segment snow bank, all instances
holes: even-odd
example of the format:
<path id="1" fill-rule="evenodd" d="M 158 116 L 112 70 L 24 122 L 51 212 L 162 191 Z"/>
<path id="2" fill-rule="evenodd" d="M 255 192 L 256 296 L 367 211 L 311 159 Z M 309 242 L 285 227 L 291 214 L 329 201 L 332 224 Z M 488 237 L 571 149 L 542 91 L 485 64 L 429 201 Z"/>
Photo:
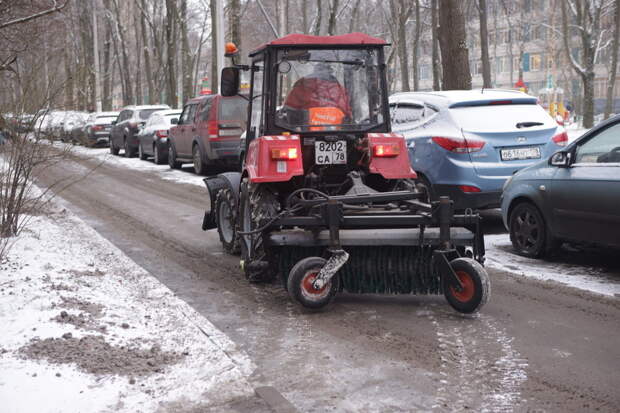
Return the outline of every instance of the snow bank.
<path id="1" fill-rule="evenodd" d="M 517 255 L 513 251 L 508 233 L 497 235 L 485 235 L 486 257 L 485 266 L 524 276 L 541 280 L 549 280 L 562 283 L 569 286 L 607 296 L 620 296 L 620 279 L 606 276 L 603 269 L 599 268 L 537 259 L 531 259 Z"/>
<path id="2" fill-rule="evenodd" d="M 0 266 L 0 401 L 2 413 L 25 412 L 96 412 L 100 411 L 149 412 L 168 405 L 178 407 L 200 402 L 200 406 L 222 406 L 234 400 L 251 396 L 253 390 L 247 379 L 255 367 L 224 334 L 82 221 L 65 210 L 56 210 L 49 216 L 33 216 L 29 226 L 17 239 L 7 261 Z M 126 369 L 128 363 L 142 362 L 143 369 Z"/>

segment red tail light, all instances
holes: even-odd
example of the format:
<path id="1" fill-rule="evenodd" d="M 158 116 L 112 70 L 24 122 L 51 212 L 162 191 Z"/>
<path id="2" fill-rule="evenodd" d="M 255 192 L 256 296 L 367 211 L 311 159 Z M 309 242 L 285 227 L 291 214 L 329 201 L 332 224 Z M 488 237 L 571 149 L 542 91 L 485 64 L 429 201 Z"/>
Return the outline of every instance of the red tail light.
<path id="1" fill-rule="evenodd" d="M 219 130 L 218 121 L 216 120 L 211 120 L 209 121 L 208 122 L 208 137 L 211 139 L 215 138 L 219 138 Z"/>
<path id="2" fill-rule="evenodd" d="M 168 136 L 168 130 L 157 130 L 155 133 L 155 135 L 159 138 L 167 138 Z"/>
<path id="3" fill-rule="evenodd" d="M 274 160 L 294 160 L 298 158 L 298 152 L 296 147 L 292 147 L 290 148 L 273 148 L 271 151 L 271 158 Z"/>
<path id="4" fill-rule="evenodd" d="M 560 132 L 562 133 L 557 134 L 552 138 L 553 142 L 559 146 L 566 146 L 568 143 L 568 136 L 566 131 Z"/>
<path id="5" fill-rule="evenodd" d="M 461 191 L 465 193 L 476 193 L 481 192 L 481 189 L 477 187 L 473 186 L 465 185 L 462 185 L 458 186 Z"/>
<path id="6" fill-rule="evenodd" d="M 440 146 L 445 149 L 452 152 L 459 153 L 464 153 L 479 152 L 484 146 L 486 142 L 478 140 L 470 139 L 466 140 L 462 138 L 444 137 L 432 137 L 432 141 Z"/>
<path id="7" fill-rule="evenodd" d="M 373 149 L 373 153 L 375 157 L 397 157 L 400 153 L 400 149 L 399 145 L 394 143 L 395 144 L 380 144 L 374 145 Z"/>
<path id="8" fill-rule="evenodd" d="M 104 126 L 100 125 L 94 125 L 93 127 L 92 125 L 92 130 L 95 131 L 99 131 L 104 130 Z"/>

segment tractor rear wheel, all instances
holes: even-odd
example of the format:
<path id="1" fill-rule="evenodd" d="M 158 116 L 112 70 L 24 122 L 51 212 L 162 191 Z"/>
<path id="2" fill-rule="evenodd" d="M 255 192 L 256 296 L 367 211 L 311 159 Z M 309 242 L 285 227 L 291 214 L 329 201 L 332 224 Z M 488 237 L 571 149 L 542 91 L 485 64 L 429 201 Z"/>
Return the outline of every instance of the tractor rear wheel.
<path id="1" fill-rule="evenodd" d="M 452 286 L 448 284 L 444 278 L 443 284 L 444 294 L 449 304 L 457 311 L 467 314 L 477 312 L 485 305 L 489 298 L 491 292 L 490 281 L 488 274 L 482 265 L 470 258 L 458 258 L 453 260 L 450 264 L 463 286 L 462 290 L 458 291 Z"/>
<path id="2" fill-rule="evenodd" d="M 240 194 L 240 204 L 238 220 L 240 232 L 252 233 L 243 235 L 239 234 L 240 249 L 244 272 L 250 282 L 270 281 L 276 275 L 267 268 L 257 268 L 256 264 L 267 262 L 267 254 L 264 248 L 261 232 L 251 232 L 261 228 L 277 215 L 280 209 L 280 205 L 276 197 L 270 189 L 265 184 L 253 184 L 249 182 L 248 178 L 244 178 L 241 183 Z"/>
<path id="3" fill-rule="evenodd" d="M 219 191 L 217 195 L 215 205 L 217 225 L 218 234 L 222 245 L 225 251 L 230 254 L 238 254 L 240 249 L 238 235 L 236 230 L 237 224 L 237 203 L 234 195 L 228 187 Z"/>
<path id="4" fill-rule="evenodd" d="M 308 257 L 301 260 L 294 265 L 288 276 L 287 289 L 292 299 L 306 308 L 316 310 L 327 306 L 333 299 L 339 289 L 339 278 L 336 274 L 326 285 L 319 289 L 313 287 L 313 282 L 327 261 L 323 258 L 319 257 Z"/>

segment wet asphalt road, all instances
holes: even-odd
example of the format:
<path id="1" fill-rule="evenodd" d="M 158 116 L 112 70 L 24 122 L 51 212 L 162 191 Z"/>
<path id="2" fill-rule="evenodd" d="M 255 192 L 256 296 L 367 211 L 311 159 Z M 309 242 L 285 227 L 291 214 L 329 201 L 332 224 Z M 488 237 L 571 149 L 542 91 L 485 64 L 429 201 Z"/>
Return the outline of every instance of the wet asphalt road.
<path id="1" fill-rule="evenodd" d="M 543 283 L 491 270 L 492 296 L 479 316 L 466 317 L 453 312 L 441 296 L 410 296 L 340 295 L 327 311 L 310 314 L 292 303 L 280 285 L 249 285 L 238 269 L 238 258 L 223 254 L 216 231 L 203 232 L 200 227 L 207 199 L 205 188 L 163 180 L 156 175 L 104 163 L 82 180 L 60 193 L 67 206 L 201 313 L 247 352 L 257 366 L 253 381 L 257 385 L 273 385 L 302 412 L 345 411 L 367 412 L 376 411 L 620 411 L 620 298 L 605 298 L 554 283 Z M 54 167 L 38 177 L 38 184 L 45 186 L 64 178 L 83 175 L 98 162 L 81 156 Z M 496 215 L 490 214 L 485 225 L 491 233 L 504 231 Z"/>

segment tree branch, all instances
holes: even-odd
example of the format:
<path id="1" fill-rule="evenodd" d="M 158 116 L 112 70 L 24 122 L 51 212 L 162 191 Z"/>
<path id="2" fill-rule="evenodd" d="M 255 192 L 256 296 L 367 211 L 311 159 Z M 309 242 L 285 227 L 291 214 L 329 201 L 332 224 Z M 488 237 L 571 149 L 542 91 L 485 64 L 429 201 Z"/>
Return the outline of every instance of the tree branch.
<path id="1" fill-rule="evenodd" d="M 28 16 L 12 20 L 8 22 L 0 24 L 0 30 L 10 26 L 27 22 L 44 16 L 62 10 L 67 4 L 69 0 L 65 0 L 64 4 L 58 5 L 57 0 L 54 0 L 54 6 L 50 9 Z"/>

